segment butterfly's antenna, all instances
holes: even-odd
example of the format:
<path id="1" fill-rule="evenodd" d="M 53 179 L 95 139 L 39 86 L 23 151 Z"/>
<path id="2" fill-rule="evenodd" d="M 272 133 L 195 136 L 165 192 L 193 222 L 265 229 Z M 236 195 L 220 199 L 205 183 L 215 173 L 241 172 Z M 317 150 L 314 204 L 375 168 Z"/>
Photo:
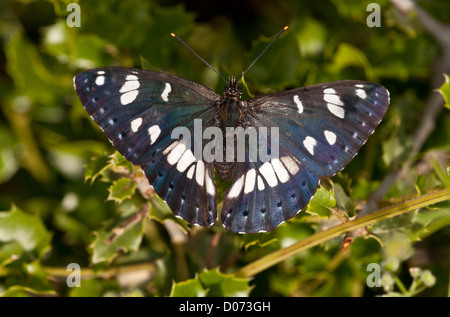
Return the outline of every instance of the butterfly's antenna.
<path id="1" fill-rule="evenodd" d="M 246 73 L 266 51 L 279 37 L 284 31 L 288 29 L 288 26 L 285 26 L 275 37 L 265 48 L 256 58 L 250 65 L 242 74 L 242 75 L 237 82 L 239 82 L 243 78 Z"/>
<path id="2" fill-rule="evenodd" d="M 221 74 L 207 62 L 200 56 L 190 47 L 179 37 L 176 34 L 172 33 L 170 35 L 177 39 L 180 43 L 190 50 L 194 55 L 202 61 L 210 68 L 215 72 L 228 84 L 228 81 L 224 78 L 225 77 Z"/>

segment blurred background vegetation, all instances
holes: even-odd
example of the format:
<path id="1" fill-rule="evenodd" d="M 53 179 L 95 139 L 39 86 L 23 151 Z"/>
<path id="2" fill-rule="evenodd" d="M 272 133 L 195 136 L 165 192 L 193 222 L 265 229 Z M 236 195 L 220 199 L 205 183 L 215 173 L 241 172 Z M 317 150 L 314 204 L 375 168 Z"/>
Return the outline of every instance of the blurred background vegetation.
<path id="1" fill-rule="evenodd" d="M 351 217 L 362 210 L 369 211 L 449 185 L 450 115 L 442 96 L 449 96 L 449 85 L 444 83 L 444 73 L 450 73 L 450 2 L 433 0 L 419 2 L 378 0 L 381 27 L 369 27 L 367 5 L 372 1 L 240 0 L 215 1 L 135 0 L 70 1 L 64 0 L 2 0 L 0 6 L 0 293 L 6 296 L 44 295 L 60 296 L 382 296 L 447 296 L 450 292 L 450 204 L 446 202 L 375 224 L 359 235 L 346 251 L 342 250 L 342 237 L 333 239 L 298 254 L 248 279 L 236 278 L 232 273 L 254 260 L 339 223 L 332 210 L 337 207 Z M 175 74 L 201 83 L 221 93 L 225 83 L 169 34 L 173 31 L 225 76 L 240 74 L 285 24 L 290 27 L 246 75 L 245 97 L 340 79 L 368 80 L 384 85 L 391 92 L 391 104 L 382 123 L 352 162 L 332 179 L 322 182 L 321 194 L 308 209 L 270 233 L 244 236 L 225 232 L 219 224 L 209 228 L 192 227 L 173 217 L 165 204 L 153 194 L 138 170 L 120 157 L 84 110 L 73 89 L 72 78 L 82 70 L 113 65 L 143 68 Z M 77 263 L 82 269 L 81 287 L 68 287 L 66 279 L 69 263 Z M 73 2 L 80 5 L 80 27 L 69 27 L 67 5 Z M 381 265 L 381 282 L 379 287 L 367 284 L 369 263 Z M 217 183 L 220 191 L 224 192 L 224 184 Z"/>

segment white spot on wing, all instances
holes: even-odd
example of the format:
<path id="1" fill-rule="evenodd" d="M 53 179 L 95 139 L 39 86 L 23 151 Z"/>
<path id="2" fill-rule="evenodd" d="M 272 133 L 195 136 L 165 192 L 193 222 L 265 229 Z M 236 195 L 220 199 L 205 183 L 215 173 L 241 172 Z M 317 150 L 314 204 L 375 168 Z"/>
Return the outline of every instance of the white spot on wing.
<path id="1" fill-rule="evenodd" d="M 334 145 L 336 141 L 337 138 L 335 133 L 331 132 L 332 131 L 325 130 L 324 133 L 326 139 L 330 145 Z"/>
<path id="2" fill-rule="evenodd" d="M 327 88 L 323 90 L 323 93 L 326 94 L 336 94 L 336 93 L 335 89 L 331 88 Z"/>
<path id="3" fill-rule="evenodd" d="M 254 190 L 256 177 L 256 173 L 255 169 L 250 169 L 247 173 L 245 178 L 245 182 L 244 193 L 246 194 L 251 192 Z"/>
<path id="4" fill-rule="evenodd" d="M 206 170 L 206 179 L 205 177 L 206 183 L 206 189 L 208 194 L 212 196 L 216 195 L 215 194 L 215 187 L 213 182 L 208 172 Z"/>
<path id="5" fill-rule="evenodd" d="M 106 74 L 105 73 L 105 71 L 98 71 L 97 74 L 100 75 Z"/>
<path id="6" fill-rule="evenodd" d="M 195 162 L 195 157 L 190 149 L 187 149 L 182 156 L 178 162 L 177 167 L 176 167 L 179 172 L 184 172 L 191 164 Z"/>
<path id="7" fill-rule="evenodd" d="M 167 84 L 166 82 L 165 87 L 161 95 L 161 98 L 166 102 L 168 102 L 168 96 L 172 89 L 171 90 L 171 86 L 168 82 Z"/>
<path id="8" fill-rule="evenodd" d="M 202 160 L 197 162 L 196 173 L 195 178 L 198 185 L 202 186 L 204 185 L 205 173 L 205 166 Z"/>
<path id="9" fill-rule="evenodd" d="M 364 88 L 364 85 L 362 84 L 356 84 L 355 87 L 360 88 Z"/>
<path id="10" fill-rule="evenodd" d="M 366 92 L 362 89 L 356 89 L 356 95 L 362 99 L 365 99 L 367 96 Z"/>
<path id="11" fill-rule="evenodd" d="M 170 153 L 167 157 L 167 162 L 171 165 L 173 165 L 177 163 L 180 159 L 183 154 L 186 150 L 186 147 L 184 143 L 181 142 L 180 141 Z"/>
<path id="12" fill-rule="evenodd" d="M 190 169 L 188 170 L 187 174 L 187 178 L 191 180 L 193 177 L 195 169 L 195 165 L 192 165 Z"/>
<path id="13" fill-rule="evenodd" d="M 148 133 L 150 136 L 150 143 L 151 145 L 156 141 L 159 136 L 161 132 L 161 130 L 158 125 L 154 125 L 148 129 Z M 164 151 L 163 154 L 165 154 Z"/>
<path id="14" fill-rule="evenodd" d="M 330 103 L 327 103 L 327 107 L 330 112 L 336 116 L 343 119 L 345 117 L 345 113 L 344 108 L 341 107 Z"/>
<path id="15" fill-rule="evenodd" d="M 127 92 L 123 94 L 122 94 L 120 98 L 121 102 L 122 105 L 126 105 L 129 104 L 135 100 L 138 94 L 138 90 L 135 90 Z"/>
<path id="16" fill-rule="evenodd" d="M 285 156 L 280 158 L 282 162 L 291 175 L 294 175 L 298 173 L 299 169 L 298 165 L 297 164 L 292 158 L 288 156 Z"/>
<path id="17" fill-rule="evenodd" d="M 259 190 L 261 191 L 265 189 L 265 186 L 263 181 L 261 177 L 261 176 L 258 175 L 257 177 L 257 181 L 258 189 Z"/>
<path id="18" fill-rule="evenodd" d="M 303 144 L 308 151 L 311 155 L 314 155 L 314 148 L 317 144 L 317 141 L 313 138 L 309 136 L 307 136 L 303 142 Z"/>
<path id="19" fill-rule="evenodd" d="M 179 141 L 175 141 L 167 147 L 162 153 L 164 155 L 166 155 L 171 152 L 174 147 L 179 143 Z M 151 129 L 150 131 L 151 127 L 148 132 L 150 136 L 152 131 Z"/>
<path id="20" fill-rule="evenodd" d="M 238 197 L 241 191 L 244 184 L 244 176 L 246 175 L 241 175 L 241 177 L 234 183 L 229 192 L 228 195 L 229 198 L 234 198 Z"/>
<path id="21" fill-rule="evenodd" d="M 127 75 L 126 78 L 127 81 L 134 81 L 138 80 L 138 77 L 134 75 Z"/>
<path id="22" fill-rule="evenodd" d="M 299 95 L 294 95 L 293 100 L 297 106 L 298 110 L 299 113 L 303 113 L 304 109 L 304 108 L 301 101 L 300 100 L 298 96 Z"/>
<path id="23" fill-rule="evenodd" d="M 275 158 L 274 157 L 271 161 L 272 166 L 278 178 L 282 183 L 285 183 L 290 180 L 288 179 L 290 178 L 288 172 L 283 165 L 279 159 Z"/>
<path id="24" fill-rule="evenodd" d="M 105 77 L 103 76 L 97 76 L 96 81 L 95 79 L 95 84 L 98 86 L 102 86 L 105 82 Z"/>
<path id="25" fill-rule="evenodd" d="M 135 80 L 131 80 L 133 81 L 126 81 L 118 92 L 123 93 L 138 89 L 140 86 L 140 85 L 139 81 Z"/>
<path id="26" fill-rule="evenodd" d="M 330 94 L 324 94 L 324 101 L 337 105 L 343 106 L 344 104 L 341 99 L 340 99 L 338 95 Z M 330 87 L 329 89 L 331 89 Z"/>
<path id="27" fill-rule="evenodd" d="M 275 173 L 271 164 L 269 163 L 271 162 L 267 162 L 263 164 L 259 170 L 260 172 L 264 177 L 269 185 L 269 186 L 274 187 L 278 185 L 278 181 L 276 177 Z"/>
<path id="28" fill-rule="evenodd" d="M 142 118 L 138 118 L 134 119 L 131 123 L 131 128 L 133 132 L 137 132 L 139 128 L 142 124 Z"/>

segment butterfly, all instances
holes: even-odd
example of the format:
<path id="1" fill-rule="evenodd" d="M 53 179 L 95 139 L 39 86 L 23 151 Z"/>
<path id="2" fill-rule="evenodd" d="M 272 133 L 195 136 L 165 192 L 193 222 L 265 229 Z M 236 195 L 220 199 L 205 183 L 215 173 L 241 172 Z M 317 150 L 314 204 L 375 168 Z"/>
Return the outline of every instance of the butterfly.
<path id="1" fill-rule="evenodd" d="M 85 109 L 107 136 L 115 148 L 130 162 L 141 167 L 155 191 L 168 205 L 174 214 L 194 225 L 212 226 L 217 219 L 217 192 L 214 180 L 215 171 L 222 180 L 232 180 L 224 195 L 220 221 L 227 230 L 240 233 L 254 233 L 271 231 L 280 224 L 293 217 L 307 205 L 317 190 L 320 177 L 329 177 L 341 170 L 350 162 L 381 121 L 389 104 L 389 91 L 381 85 L 365 81 L 345 80 L 323 83 L 252 98 L 245 101 L 241 100 L 242 89 L 233 75 L 225 88 L 223 96 L 196 82 L 170 74 L 133 68 L 105 67 L 85 71 L 74 77 L 74 87 Z M 231 154 L 228 160 L 209 159 L 196 153 L 198 147 L 202 150 L 213 141 L 204 136 L 210 127 L 223 132 L 221 141 L 215 138 L 219 145 L 231 140 L 231 148 L 223 147 L 223 155 Z M 228 128 L 239 128 L 246 129 L 253 128 L 259 131 L 257 137 L 258 146 L 276 154 L 267 158 L 252 156 L 249 136 L 245 137 L 243 143 L 236 143 L 236 137 L 225 139 L 230 135 Z M 174 136 L 173 131 L 181 126 L 191 139 L 199 142 L 186 142 L 186 134 Z M 201 127 L 199 140 L 197 131 L 199 121 Z M 239 161 L 236 153 L 243 147 Z M 219 147 L 214 149 L 215 155 L 222 151 Z M 269 131 L 266 135 L 260 131 Z"/>

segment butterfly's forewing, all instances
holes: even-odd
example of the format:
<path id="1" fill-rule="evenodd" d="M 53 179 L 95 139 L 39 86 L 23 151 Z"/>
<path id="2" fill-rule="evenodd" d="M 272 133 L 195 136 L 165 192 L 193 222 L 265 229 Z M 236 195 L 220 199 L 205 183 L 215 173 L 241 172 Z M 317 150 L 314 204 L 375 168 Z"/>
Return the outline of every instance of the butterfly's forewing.
<path id="1" fill-rule="evenodd" d="M 254 232 L 271 230 L 285 220 L 289 219 L 306 206 L 317 188 L 320 176 L 332 176 L 349 163 L 380 122 L 389 104 L 389 92 L 383 87 L 373 83 L 358 81 L 337 81 L 296 89 L 255 98 L 248 100 L 247 125 L 257 128 L 266 127 L 279 127 L 279 158 L 266 163 L 258 162 L 252 165 L 248 162 L 238 163 L 237 170 L 234 174 L 231 187 L 224 199 L 224 207 L 222 213 L 222 221 L 228 230 L 240 232 Z M 252 168 L 264 182 L 260 189 L 253 192 L 245 191 L 246 185 L 250 188 L 254 178 Z"/>
<path id="2" fill-rule="evenodd" d="M 136 165 L 141 165 L 155 191 L 168 203 L 174 214 L 194 224 L 205 226 L 212 225 L 216 217 L 216 194 L 213 182 L 213 164 L 194 158 L 191 146 L 171 137 L 171 133 L 175 127 L 186 127 L 193 138 L 194 119 L 202 119 L 205 125 L 212 125 L 214 121 L 214 102 L 220 97 L 208 88 L 186 79 L 171 75 L 142 70 L 117 67 L 108 67 L 85 71 L 74 78 L 75 87 L 82 104 L 93 119 L 105 133 L 113 145 L 123 156 Z"/>
<path id="3" fill-rule="evenodd" d="M 278 126 L 280 133 L 280 146 L 285 149 L 295 157 L 311 171 L 320 176 L 332 176 L 347 165 L 379 124 L 389 104 L 389 93 L 383 86 L 369 82 L 345 80 L 320 84 L 259 97 L 249 100 L 249 116 L 251 124 L 258 126 Z"/>

